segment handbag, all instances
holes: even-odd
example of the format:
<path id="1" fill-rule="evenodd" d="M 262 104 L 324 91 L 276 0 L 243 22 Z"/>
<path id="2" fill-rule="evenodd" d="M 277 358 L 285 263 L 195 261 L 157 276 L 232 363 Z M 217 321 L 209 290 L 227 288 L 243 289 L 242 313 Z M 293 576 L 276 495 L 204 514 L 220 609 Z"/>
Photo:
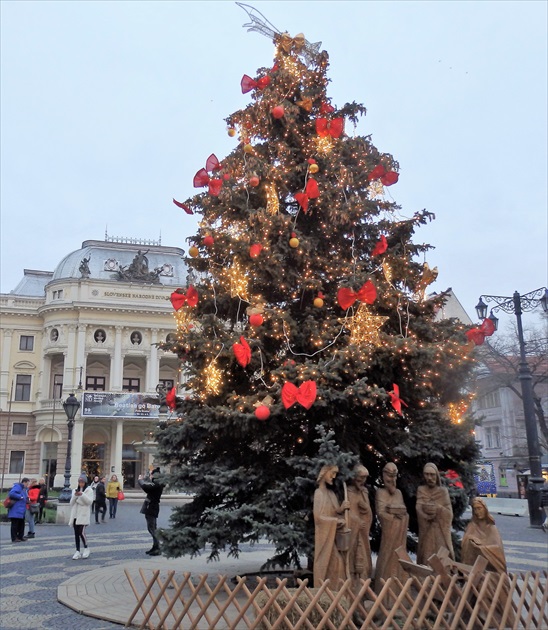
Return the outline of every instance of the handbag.
<path id="1" fill-rule="evenodd" d="M 29 506 L 30 513 L 34 515 L 39 513 L 40 507 L 38 503 L 34 503 Z"/>
<path id="2" fill-rule="evenodd" d="M 11 497 L 7 496 L 4 500 L 3 502 L 3 506 L 7 509 L 11 508 L 15 502 Z"/>
<path id="3" fill-rule="evenodd" d="M 125 499 L 125 495 L 123 491 L 119 491 L 117 497 L 119 501 L 123 501 Z"/>

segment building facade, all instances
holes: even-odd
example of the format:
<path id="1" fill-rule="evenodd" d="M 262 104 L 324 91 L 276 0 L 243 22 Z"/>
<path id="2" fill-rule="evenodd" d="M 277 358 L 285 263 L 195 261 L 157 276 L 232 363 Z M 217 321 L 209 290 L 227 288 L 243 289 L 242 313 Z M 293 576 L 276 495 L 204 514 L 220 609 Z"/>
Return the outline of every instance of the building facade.
<path id="1" fill-rule="evenodd" d="M 72 484 L 83 469 L 89 474 L 117 474 L 128 488 L 134 487 L 138 477 L 148 466 L 151 455 L 139 447 L 158 423 L 158 405 L 153 403 L 158 383 L 170 389 L 181 381 L 177 355 L 160 350 L 157 344 L 176 332 L 170 295 L 177 287 L 187 285 L 187 271 L 182 249 L 162 246 L 157 242 L 128 239 L 113 240 L 106 237 L 105 241 L 85 241 L 81 248 L 64 257 L 53 272 L 25 270 L 23 279 L 12 292 L 0 295 L 0 404 L 2 460 L 2 487 L 8 487 L 22 476 L 47 477 L 50 487 L 63 487 L 68 434 L 67 419 L 61 403 L 73 392 L 81 403 L 72 434 Z"/>

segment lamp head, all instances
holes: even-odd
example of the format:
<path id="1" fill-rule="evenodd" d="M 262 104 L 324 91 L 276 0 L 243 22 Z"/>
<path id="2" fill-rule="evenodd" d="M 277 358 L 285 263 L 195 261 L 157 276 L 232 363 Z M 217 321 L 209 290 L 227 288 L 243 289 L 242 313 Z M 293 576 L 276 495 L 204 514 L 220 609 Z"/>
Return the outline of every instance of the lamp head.
<path id="1" fill-rule="evenodd" d="M 75 396 L 73 392 L 63 404 L 63 407 L 69 422 L 74 421 L 77 412 L 80 407 L 80 403 Z"/>
<path id="2" fill-rule="evenodd" d="M 481 296 L 478 303 L 475 307 L 478 317 L 481 320 L 485 319 L 487 315 L 488 305 L 484 302 L 483 301 Z"/>

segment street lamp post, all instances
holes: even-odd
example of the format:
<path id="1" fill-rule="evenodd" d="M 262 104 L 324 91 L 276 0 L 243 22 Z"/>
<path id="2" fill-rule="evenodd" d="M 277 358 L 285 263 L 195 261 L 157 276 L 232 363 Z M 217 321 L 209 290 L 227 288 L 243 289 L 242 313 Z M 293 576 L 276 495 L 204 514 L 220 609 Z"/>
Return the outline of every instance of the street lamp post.
<path id="1" fill-rule="evenodd" d="M 66 460 L 64 478 L 64 486 L 59 495 L 58 500 L 59 503 L 69 503 L 71 498 L 72 492 L 70 488 L 71 466 L 72 434 L 76 414 L 80 406 L 80 403 L 72 392 L 63 404 L 63 407 L 67 417 L 68 435 Z"/>
<path id="2" fill-rule="evenodd" d="M 543 484 L 540 447 L 534 409 L 534 402 L 531 372 L 526 359 L 525 343 L 521 316 L 523 312 L 532 310 L 540 304 L 545 312 L 548 312 L 548 290 L 544 287 L 520 296 L 516 290 L 512 297 L 484 295 L 480 296 L 476 309 L 477 314 L 480 319 L 486 319 L 488 307 L 482 298 L 485 298 L 486 302 L 494 302 L 495 306 L 491 310 L 491 318 L 496 327 L 498 321 L 493 313 L 499 310 L 515 314 L 517 323 L 520 358 L 518 373 L 521 386 L 525 425 L 529 459 L 530 471 L 527 494 L 529 512 L 530 526 L 536 528 L 542 528 L 543 517 L 541 506 L 541 489 Z"/>

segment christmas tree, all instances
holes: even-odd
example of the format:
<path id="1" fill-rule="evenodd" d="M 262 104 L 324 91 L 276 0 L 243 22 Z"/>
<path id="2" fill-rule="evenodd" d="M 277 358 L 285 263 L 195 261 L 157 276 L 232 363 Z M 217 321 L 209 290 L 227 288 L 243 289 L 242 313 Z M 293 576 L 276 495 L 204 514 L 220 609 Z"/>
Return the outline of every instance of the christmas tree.
<path id="1" fill-rule="evenodd" d="M 157 432 L 160 457 L 170 467 L 169 484 L 194 494 L 193 500 L 172 512 L 170 527 L 162 532 L 165 550 L 172 556 L 199 553 L 207 544 L 211 559 L 224 550 L 237 555 L 241 544 L 265 539 L 276 545 L 272 563 L 298 564 L 300 555 L 312 555 L 313 525 L 310 512 L 316 474 L 324 463 L 338 463 L 342 479 L 358 461 L 365 465 L 376 482 L 386 461 L 396 462 L 400 471 L 399 486 L 411 505 L 425 462 L 433 461 L 443 470 L 452 469 L 471 485 L 476 448 L 470 426 L 459 417 L 466 399 L 464 387 L 473 366 L 462 325 L 452 320 L 436 321 L 435 316 L 447 295 L 428 298 L 427 289 L 437 275 L 424 260 L 430 246 L 412 242 L 416 229 L 434 218 L 426 210 L 405 218 L 387 192 L 398 181 L 399 165 L 390 154 L 380 152 L 368 137 L 357 135 L 356 126 L 366 108 L 353 102 L 338 108 L 328 97 L 328 54 L 301 36 L 271 32 L 276 48 L 273 66 L 241 79 L 242 92 L 250 94 L 249 106 L 227 117 L 228 132 L 238 146 L 221 161 L 213 153 L 194 177 L 194 185 L 206 189 L 178 206 L 200 218 L 196 235 L 189 240 L 190 284 L 171 295 L 177 324 L 177 341 L 163 347 L 177 353 L 187 380 L 184 388 L 170 392 L 171 420 Z"/>

